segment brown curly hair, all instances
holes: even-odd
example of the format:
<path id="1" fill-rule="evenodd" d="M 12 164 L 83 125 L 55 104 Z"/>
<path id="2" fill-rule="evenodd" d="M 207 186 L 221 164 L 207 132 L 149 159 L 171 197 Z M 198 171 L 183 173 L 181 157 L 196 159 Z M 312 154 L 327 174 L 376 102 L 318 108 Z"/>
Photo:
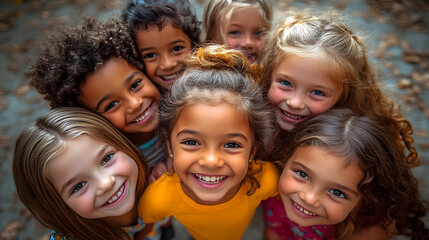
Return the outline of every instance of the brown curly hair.
<path id="1" fill-rule="evenodd" d="M 287 161 L 299 147 L 314 146 L 325 150 L 333 154 L 345 157 L 351 163 L 357 164 L 365 175 L 357 188 L 362 196 L 360 202 L 344 221 L 337 225 L 337 239 L 348 239 L 353 233 L 376 224 L 380 224 L 386 228 L 393 223 L 399 235 L 404 235 L 416 239 L 427 239 L 429 232 L 422 219 L 427 214 L 428 208 L 427 203 L 419 199 L 418 181 L 413 175 L 400 149 L 394 141 L 394 132 L 390 131 L 390 127 L 376 118 L 355 113 L 348 109 L 333 109 L 297 125 L 292 132 L 282 132 L 278 137 L 276 149 L 271 157 L 275 163 L 283 167 Z"/>
<path id="2" fill-rule="evenodd" d="M 258 85 L 260 69 L 256 64 L 250 65 L 247 61 L 246 57 L 238 50 L 227 49 L 226 46 L 218 45 L 208 45 L 203 48 L 200 48 L 187 58 L 186 62 L 188 66 L 183 75 L 172 87 L 170 91 L 160 102 L 160 120 L 159 127 L 161 134 L 165 139 L 169 139 L 172 131 L 179 115 L 183 108 L 199 102 L 214 103 L 227 103 L 232 105 L 243 111 L 248 117 L 250 128 L 252 129 L 255 146 L 257 149 L 257 158 L 267 151 L 273 133 L 271 112 L 266 102 L 262 97 L 262 94 Z M 248 195 L 253 194 L 260 186 L 257 179 L 262 171 L 260 167 L 252 170 L 250 165 L 245 179 L 252 185 L 248 191 Z"/>
<path id="3" fill-rule="evenodd" d="M 388 97 L 384 96 L 379 87 L 373 69 L 368 60 L 365 46 L 362 42 L 341 20 L 340 16 L 335 11 L 320 15 L 305 12 L 294 14 L 277 23 L 267 37 L 267 42 L 264 57 L 261 63 L 264 67 L 264 71 L 262 79 L 262 88 L 266 97 L 272 81 L 272 73 L 281 62 L 289 56 L 295 55 L 305 57 L 315 57 L 325 62 L 331 67 L 330 76 L 342 90 L 342 94 L 333 108 L 348 108 L 356 112 L 369 114 L 388 125 L 391 131 L 395 133 L 396 143 L 400 146 L 408 165 L 412 167 L 418 166 L 422 163 L 417 151 L 413 145 L 414 141 L 412 137 L 413 129 L 412 125 L 402 114 L 399 106 L 395 105 Z"/>
<path id="4" fill-rule="evenodd" d="M 143 72 L 143 65 L 140 61 L 140 57 L 134 42 L 127 29 L 118 19 L 112 18 L 105 21 L 101 21 L 90 17 L 84 17 L 78 26 L 70 26 L 56 32 L 41 41 L 41 48 L 38 52 L 38 56 L 35 62 L 26 74 L 30 81 L 30 85 L 36 88 L 39 93 L 48 101 L 51 107 L 82 106 L 78 101 L 81 92 L 80 87 L 92 73 L 96 71 L 108 61 L 114 57 L 123 59 Z"/>

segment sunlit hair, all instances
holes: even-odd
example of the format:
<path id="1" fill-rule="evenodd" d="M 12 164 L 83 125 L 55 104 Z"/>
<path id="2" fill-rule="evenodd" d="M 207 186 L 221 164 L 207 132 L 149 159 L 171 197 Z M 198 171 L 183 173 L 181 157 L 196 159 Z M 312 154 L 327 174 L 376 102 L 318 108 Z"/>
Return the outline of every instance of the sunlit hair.
<path id="1" fill-rule="evenodd" d="M 202 27 L 201 38 L 202 42 L 217 40 L 214 36 L 218 33 L 221 34 L 223 42 L 224 43 L 226 39 L 226 27 L 229 23 L 232 15 L 238 9 L 254 7 L 258 7 L 259 9 L 260 16 L 264 24 L 265 31 L 269 30 L 270 28 L 273 17 L 272 8 L 270 0 L 206 0 L 205 3 L 202 18 Z"/>
<path id="2" fill-rule="evenodd" d="M 263 98 L 257 82 L 259 81 L 260 69 L 256 64 L 250 66 L 246 58 L 240 51 L 227 49 L 225 46 L 217 45 L 210 45 L 200 49 L 187 58 L 186 62 L 188 66 L 182 77 L 175 82 L 170 91 L 160 103 L 160 125 L 161 135 L 168 139 L 181 112 L 187 107 L 201 103 L 206 103 L 212 105 L 229 104 L 245 114 L 249 122 L 250 128 L 253 134 L 254 145 L 257 149 L 257 155 L 261 156 L 267 150 L 272 133 L 272 118 L 270 110 Z M 251 171 L 250 166 L 246 178 L 251 184 L 251 188 L 248 192 L 249 196 L 260 186 Z"/>
<path id="3" fill-rule="evenodd" d="M 136 31 L 143 30 L 147 30 L 149 26 L 154 25 L 158 26 L 160 30 L 167 24 L 170 24 L 176 28 L 182 30 L 190 39 L 192 47 L 196 46 L 199 42 L 200 28 L 201 24 L 194 12 L 189 1 L 187 0 L 131 0 L 123 11 L 122 14 L 122 18 L 133 34 Z"/>
<path id="4" fill-rule="evenodd" d="M 298 124 L 292 132 L 283 132 L 275 142 L 283 141 L 283 144 L 278 144 L 272 158 L 276 163 L 283 167 L 288 159 L 293 155 L 297 148 L 311 146 L 320 148 L 332 154 L 346 158 L 349 164 L 357 164 L 362 171 L 364 176 L 358 187 L 359 191 L 362 196 L 361 201 L 345 220 L 337 225 L 338 239 L 348 239 L 353 233 L 368 227 L 378 224 L 386 227 L 390 224 L 394 223 L 397 230 L 396 234 L 408 236 L 414 239 L 426 239 L 429 233 L 422 220 L 428 210 L 427 203 L 419 200 L 418 182 L 405 162 L 401 150 L 393 140 L 394 135 L 386 125 L 374 118 L 354 113 L 348 109 L 334 109 L 317 116 L 305 122 Z"/>
<path id="5" fill-rule="evenodd" d="M 377 83 L 373 68 L 369 63 L 365 47 L 359 38 L 346 26 L 342 22 L 341 18 L 334 12 L 329 12 L 323 15 L 317 15 L 305 12 L 293 15 L 279 21 L 268 34 L 264 56 L 261 63 L 264 67 L 262 82 L 263 91 L 266 96 L 272 81 L 272 73 L 280 63 L 290 56 L 297 56 L 315 59 L 329 66 L 330 77 L 343 92 L 333 108 L 348 108 L 359 113 L 365 113 L 376 117 L 382 122 L 386 123 L 392 131 L 396 133 L 394 138 L 406 157 L 406 162 L 412 167 L 420 165 L 421 161 L 413 144 L 414 140 L 412 136 L 413 130 L 411 123 L 404 117 L 399 108 L 387 97 L 383 95 Z"/>
<path id="6" fill-rule="evenodd" d="M 81 95 L 81 85 L 85 83 L 88 77 L 102 67 L 106 63 L 113 58 L 121 58 L 138 70 L 143 71 L 143 65 L 140 61 L 140 55 L 132 38 L 128 31 L 127 27 L 118 20 L 114 18 L 103 21 L 88 17 L 84 17 L 77 25 L 71 25 L 53 32 L 48 37 L 41 39 L 36 52 L 36 57 L 34 63 L 26 74 L 30 81 L 30 83 L 49 103 L 52 108 L 57 107 L 70 107 L 83 106 L 78 100 Z"/>
<path id="7" fill-rule="evenodd" d="M 18 196 L 39 222 L 48 228 L 53 229 L 66 237 L 77 239 L 125 239 L 130 237 L 120 227 L 108 223 L 100 219 L 87 219 L 80 216 L 67 206 L 53 185 L 54 179 L 50 179 L 49 168 L 50 162 L 58 157 L 66 149 L 67 141 L 85 135 L 106 143 L 130 156 L 137 163 L 139 175 L 136 192 L 136 203 L 143 192 L 146 184 L 146 174 L 147 166 L 143 156 L 123 134 L 102 117 L 88 110 L 70 107 L 71 108 L 57 108 L 40 117 L 33 123 L 25 128 L 18 138 L 15 147 L 12 170 Z"/>

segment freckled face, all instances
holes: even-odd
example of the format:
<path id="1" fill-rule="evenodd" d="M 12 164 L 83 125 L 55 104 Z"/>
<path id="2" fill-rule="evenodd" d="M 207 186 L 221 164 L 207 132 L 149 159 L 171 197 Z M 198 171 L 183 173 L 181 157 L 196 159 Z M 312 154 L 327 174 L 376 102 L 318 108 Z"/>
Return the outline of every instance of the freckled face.
<path id="1" fill-rule="evenodd" d="M 160 93 L 151 81 L 141 72 L 135 67 L 124 60 L 119 58 L 112 58 L 104 64 L 101 68 L 91 75 L 88 78 L 81 86 L 81 96 L 79 100 L 83 105 L 105 117 L 108 120 L 116 127 L 129 136 L 147 134 L 153 132 L 158 124 L 158 105 L 160 97 Z"/>
<path id="2" fill-rule="evenodd" d="M 318 147 L 308 146 L 310 147 L 299 147 L 292 156 L 288 159 L 279 181 L 279 192 L 287 214 L 290 220 L 302 226 L 319 225 L 327 225 L 336 224 L 344 220 L 360 201 L 361 197 L 358 187 L 363 178 L 363 173 L 356 164 L 345 165 L 346 161 L 344 157 L 331 154 Z"/>
<path id="3" fill-rule="evenodd" d="M 170 137 L 169 152 L 174 155 L 174 167 L 176 172 L 181 179 L 182 187 L 185 193 L 196 202 L 207 205 L 218 204 L 228 201 L 234 196 L 240 187 L 240 185 L 247 173 L 249 161 L 253 156 L 253 135 L 246 115 L 234 108 L 228 104 L 213 105 L 203 104 L 196 104 L 187 107 L 182 110 L 172 131 Z"/>
<path id="4" fill-rule="evenodd" d="M 142 56 L 145 67 L 145 71 L 151 80 L 156 84 L 168 90 L 174 82 L 182 75 L 185 66 L 184 63 L 184 59 L 191 49 L 191 42 L 189 37 L 180 29 L 174 27 L 170 24 L 166 24 L 161 30 L 155 25 L 150 25 L 147 30 L 142 30 L 136 31 L 135 36 L 137 44 Z"/>

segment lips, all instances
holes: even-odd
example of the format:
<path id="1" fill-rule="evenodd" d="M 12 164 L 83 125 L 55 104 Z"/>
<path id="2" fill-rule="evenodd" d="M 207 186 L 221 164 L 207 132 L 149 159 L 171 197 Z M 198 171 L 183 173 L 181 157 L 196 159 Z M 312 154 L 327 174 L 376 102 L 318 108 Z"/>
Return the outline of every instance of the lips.
<path id="1" fill-rule="evenodd" d="M 284 117 L 285 116 L 292 119 L 297 120 L 301 120 L 305 118 L 306 118 L 306 116 L 298 115 L 293 114 L 285 111 L 283 110 L 280 111 L 283 113 Z"/>
<path id="2" fill-rule="evenodd" d="M 158 77 L 162 80 L 166 82 L 170 82 L 175 81 L 182 76 L 183 72 L 183 69 L 180 70 L 172 74 L 168 75 L 158 75 Z"/>
<path id="3" fill-rule="evenodd" d="M 124 194 L 126 191 L 126 181 L 119 189 L 118 191 L 114 193 L 110 199 L 106 201 L 106 203 L 102 206 L 106 206 L 114 204 L 118 202 L 119 202 L 120 198 L 121 200 L 125 194 Z"/>
<path id="4" fill-rule="evenodd" d="M 205 188 L 209 189 L 213 189 L 217 188 L 221 186 L 225 183 L 228 178 L 228 176 L 224 175 L 208 175 L 198 174 L 194 173 L 196 174 L 192 174 L 194 178 L 196 183 L 202 187 Z"/>
<path id="5" fill-rule="evenodd" d="M 136 124 L 144 122 L 150 115 L 153 103 L 152 102 L 146 110 L 145 108 L 145 111 L 132 121 L 131 120 L 131 124 Z"/>
<path id="6" fill-rule="evenodd" d="M 310 211 L 306 209 L 297 203 L 295 201 L 291 200 L 292 203 L 295 208 L 294 209 L 307 216 L 312 217 L 318 216 L 317 214 Z"/>

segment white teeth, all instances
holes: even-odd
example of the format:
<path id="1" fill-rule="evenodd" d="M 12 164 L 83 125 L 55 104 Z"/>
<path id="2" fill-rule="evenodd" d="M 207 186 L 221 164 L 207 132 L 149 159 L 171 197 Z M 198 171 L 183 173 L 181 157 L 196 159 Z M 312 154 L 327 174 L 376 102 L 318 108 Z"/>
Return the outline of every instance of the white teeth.
<path id="1" fill-rule="evenodd" d="M 163 79 L 168 81 L 171 80 L 175 79 L 179 77 L 180 77 L 181 73 L 177 73 L 167 76 L 162 76 Z"/>
<path id="2" fill-rule="evenodd" d="M 198 179 L 200 181 L 206 184 L 215 184 L 219 183 L 223 180 L 224 180 L 226 176 L 202 176 L 198 174 L 195 174 L 195 175 Z"/>
<path id="3" fill-rule="evenodd" d="M 314 216 L 318 215 L 316 214 L 315 214 L 303 208 L 297 204 L 298 203 L 293 202 L 296 208 L 300 211 L 307 215 Z"/>
<path id="4" fill-rule="evenodd" d="M 139 122 L 145 119 L 149 114 L 149 110 L 147 110 L 143 115 L 136 119 L 132 121 L 134 123 Z"/>
<path id="5" fill-rule="evenodd" d="M 288 113 L 284 111 L 281 112 L 288 117 L 296 120 L 300 120 L 301 119 L 305 117 L 303 116 L 293 115 Z"/>
<path id="6" fill-rule="evenodd" d="M 106 202 L 110 204 L 114 202 L 122 195 L 124 190 L 124 186 L 123 185 L 115 196 L 114 196 L 109 200 Z"/>

